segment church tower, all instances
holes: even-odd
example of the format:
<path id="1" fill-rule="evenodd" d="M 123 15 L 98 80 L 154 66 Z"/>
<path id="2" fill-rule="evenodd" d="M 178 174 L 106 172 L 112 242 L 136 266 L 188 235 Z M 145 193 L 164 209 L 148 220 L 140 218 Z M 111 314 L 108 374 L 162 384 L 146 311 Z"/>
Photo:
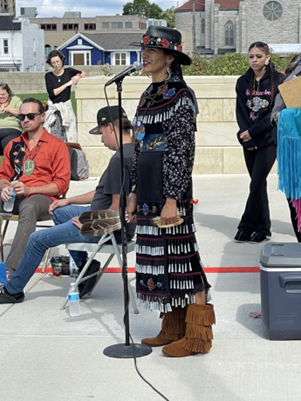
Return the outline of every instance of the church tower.
<path id="1" fill-rule="evenodd" d="M 16 15 L 15 2 L 15 0 L 0 0 L 0 12 L 3 13 L 8 13 Z"/>

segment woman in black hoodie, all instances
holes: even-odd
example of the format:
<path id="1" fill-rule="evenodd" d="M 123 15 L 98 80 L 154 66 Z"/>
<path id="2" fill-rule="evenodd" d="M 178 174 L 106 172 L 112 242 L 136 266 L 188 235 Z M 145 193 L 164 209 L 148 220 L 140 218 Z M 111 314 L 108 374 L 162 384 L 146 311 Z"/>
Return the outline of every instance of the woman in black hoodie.
<path id="1" fill-rule="evenodd" d="M 259 243 L 271 238 L 269 209 L 267 191 L 267 177 L 276 159 L 277 131 L 270 121 L 270 116 L 273 106 L 278 85 L 283 74 L 276 71 L 270 61 L 269 48 L 267 44 L 260 42 L 254 42 L 248 49 L 250 67 L 246 73 L 238 79 L 236 86 L 237 99 L 236 106 L 236 115 L 239 131 L 237 135 L 239 141 L 243 147 L 244 156 L 247 168 L 251 179 L 249 196 L 246 205 L 244 213 L 238 226 L 238 231 L 234 239 L 237 242 L 242 242 Z"/>

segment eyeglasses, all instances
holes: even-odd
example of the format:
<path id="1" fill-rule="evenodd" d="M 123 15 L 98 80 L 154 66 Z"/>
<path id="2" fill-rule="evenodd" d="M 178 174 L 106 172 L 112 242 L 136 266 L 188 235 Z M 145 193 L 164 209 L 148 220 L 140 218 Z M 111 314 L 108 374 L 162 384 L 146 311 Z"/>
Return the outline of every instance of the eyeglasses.
<path id="1" fill-rule="evenodd" d="M 28 120 L 34 120 L 36 116 L 40 115 L 41 113 L 39 112 L 37 113 L 32 113 L 24 114 L 20 114 L 19 113 L 18 118 L 20 121 L 24 121 L 27 116 Z"/>

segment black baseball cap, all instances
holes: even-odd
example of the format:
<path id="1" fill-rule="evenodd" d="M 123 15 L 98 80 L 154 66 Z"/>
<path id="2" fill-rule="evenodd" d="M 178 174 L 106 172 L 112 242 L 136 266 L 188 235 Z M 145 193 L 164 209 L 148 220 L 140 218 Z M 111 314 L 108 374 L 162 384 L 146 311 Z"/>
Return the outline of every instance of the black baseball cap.
<path id="1" fill-rule="evenodd" d="M 98 126 L 97 126 L 89 131 L 90 134 L 100 134 L 99 130 L 100 129 L 98 128 L 107 123 L 112 122 L 115 120 L 119 119 L 119 106 L 115 105 L 117 106 L 107 106 L 103 108 L 100 109 L 97 114 L 97 120 Z M 123 108 L 121 108 L 122 112 L 122 118 L 128 118 Z"/>

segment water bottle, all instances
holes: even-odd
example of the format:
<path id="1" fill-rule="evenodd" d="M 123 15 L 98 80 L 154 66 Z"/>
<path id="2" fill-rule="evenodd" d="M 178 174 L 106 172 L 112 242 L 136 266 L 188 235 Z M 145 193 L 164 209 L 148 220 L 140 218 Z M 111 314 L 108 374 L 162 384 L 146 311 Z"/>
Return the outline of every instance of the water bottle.
<path id="1" fill-rule="evenodd" d="M 72 277 L 76 278 L 78 274 L 76 273 L 78 273 L 78 269 L 73 258 L 70 255 L 69 264 L 69 273 L 70 277 Z"/>
<path id="2" fill-rule="evenodd" d="M 14 187 L 10 187 L 9 194 L 9 200 L 6 202 L 4 202 L 3 209 L 6 212 L 12 212 L 13 209 L 16 196 L 16 194 L 13 188 Z"/>
<path id="3" fill-rule="evenodd" d="M 73 317 L 80 316 L 81 312 L 80 312 L 79 293 L 77 287 L 75 287 L 75 283 L 71 283 L 70 285 L 70 289 L 68 294 L 69 308 L 69 313 L 71 317 Z"/>

